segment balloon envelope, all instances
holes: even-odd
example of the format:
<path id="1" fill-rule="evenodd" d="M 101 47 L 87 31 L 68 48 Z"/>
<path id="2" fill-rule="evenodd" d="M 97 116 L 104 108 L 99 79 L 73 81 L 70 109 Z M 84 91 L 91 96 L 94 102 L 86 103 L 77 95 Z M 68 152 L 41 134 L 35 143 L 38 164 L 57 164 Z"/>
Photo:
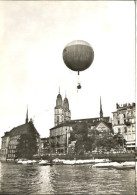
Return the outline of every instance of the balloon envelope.
<path id="1" fill-rule="evenodd" d="M 90 44 L 85 41 L 77 40 L 78 41 L 73 41 L 66 46 L 63 51 L 63 58 L 64 62 L 68 68 L 74 71 L 82 71 L 88 68 L 92 64 L 94 57 L 94 52 Z"/>

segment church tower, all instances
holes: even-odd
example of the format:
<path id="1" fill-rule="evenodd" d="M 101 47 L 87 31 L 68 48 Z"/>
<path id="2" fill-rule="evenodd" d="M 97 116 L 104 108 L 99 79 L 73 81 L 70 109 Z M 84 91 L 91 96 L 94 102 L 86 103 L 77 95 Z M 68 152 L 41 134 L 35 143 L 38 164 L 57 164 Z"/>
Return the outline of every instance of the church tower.
<path id="1" fill-rule="evenodd" d="M 71 119 L 71 113 L 69 109 L 69 102 L 66 96 L 66 94 L 63 102 L 64 119 L 64 122 L 72 120 Z"/>
<path id="2" fill-rule="evenodd" d="M 100 118 L 102 121 L 103 117 L 103 113 L 101 101 L 101 96 L 100 99 Z"/>
<path id="3" fill-rule="evenodd" d="M 55 109 L 54 107 L 54 124 L 55 126 L 59 124 L 64 122 L 63 109 L 62 97 L 60 93 L 60 88 L 59 90 L 59 94 L 57 96 Z"/>

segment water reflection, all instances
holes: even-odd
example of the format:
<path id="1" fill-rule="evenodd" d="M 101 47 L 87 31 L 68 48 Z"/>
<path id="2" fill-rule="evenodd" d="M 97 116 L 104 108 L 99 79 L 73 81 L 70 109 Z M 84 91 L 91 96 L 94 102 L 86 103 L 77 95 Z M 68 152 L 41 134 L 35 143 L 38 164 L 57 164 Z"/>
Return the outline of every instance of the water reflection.
<path id="1" fill-rule="evenodd" d="M 62 165 L 47 166 L 29 165 L 25 165 L 6 163 L 0 163 L 0 191 L 4 193 L 8 193 L 35 194 L 134 194 L 135 190 L 135 169 L 127 170 L 106 169 L 98 168 L 94 168 L 90 165 Z"/>

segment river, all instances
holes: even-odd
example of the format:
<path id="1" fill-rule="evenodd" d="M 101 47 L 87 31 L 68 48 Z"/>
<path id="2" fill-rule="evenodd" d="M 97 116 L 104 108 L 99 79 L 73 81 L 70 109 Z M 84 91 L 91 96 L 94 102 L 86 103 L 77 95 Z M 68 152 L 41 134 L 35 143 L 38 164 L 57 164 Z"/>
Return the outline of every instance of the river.
<path id="1" fill-rule="evenodd" d="M 105 194 L 121 194 L 125 195 L 126 194 L 130 195 L 135 193 L 135 169 L 123 170 L 119 170 L 111 168 L 93 168 L 91 164 L 81 165 L 57 165 L 49 166 L 29 165 L 25 165 L 10 163 L 0 163 L 0 190 L 1 194 L 6 194 L 10 193 L 15 194 L 37 194 L 35 195 L 44 194 L 98 194 L 96 195 Z"/>

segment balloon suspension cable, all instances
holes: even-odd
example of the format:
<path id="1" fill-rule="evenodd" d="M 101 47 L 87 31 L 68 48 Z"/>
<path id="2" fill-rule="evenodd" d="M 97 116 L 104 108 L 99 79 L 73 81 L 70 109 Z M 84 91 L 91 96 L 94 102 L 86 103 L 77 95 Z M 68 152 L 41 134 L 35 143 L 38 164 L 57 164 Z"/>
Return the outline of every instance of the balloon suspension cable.
<path id="1" fill-rule="evenodd" d="M 79 89 L 81 89 L 81 84 L 80 85 L 79 76 L 78 77 L 77 93 Z M 79 75 L 79 74 L 78 74 Z"/>

